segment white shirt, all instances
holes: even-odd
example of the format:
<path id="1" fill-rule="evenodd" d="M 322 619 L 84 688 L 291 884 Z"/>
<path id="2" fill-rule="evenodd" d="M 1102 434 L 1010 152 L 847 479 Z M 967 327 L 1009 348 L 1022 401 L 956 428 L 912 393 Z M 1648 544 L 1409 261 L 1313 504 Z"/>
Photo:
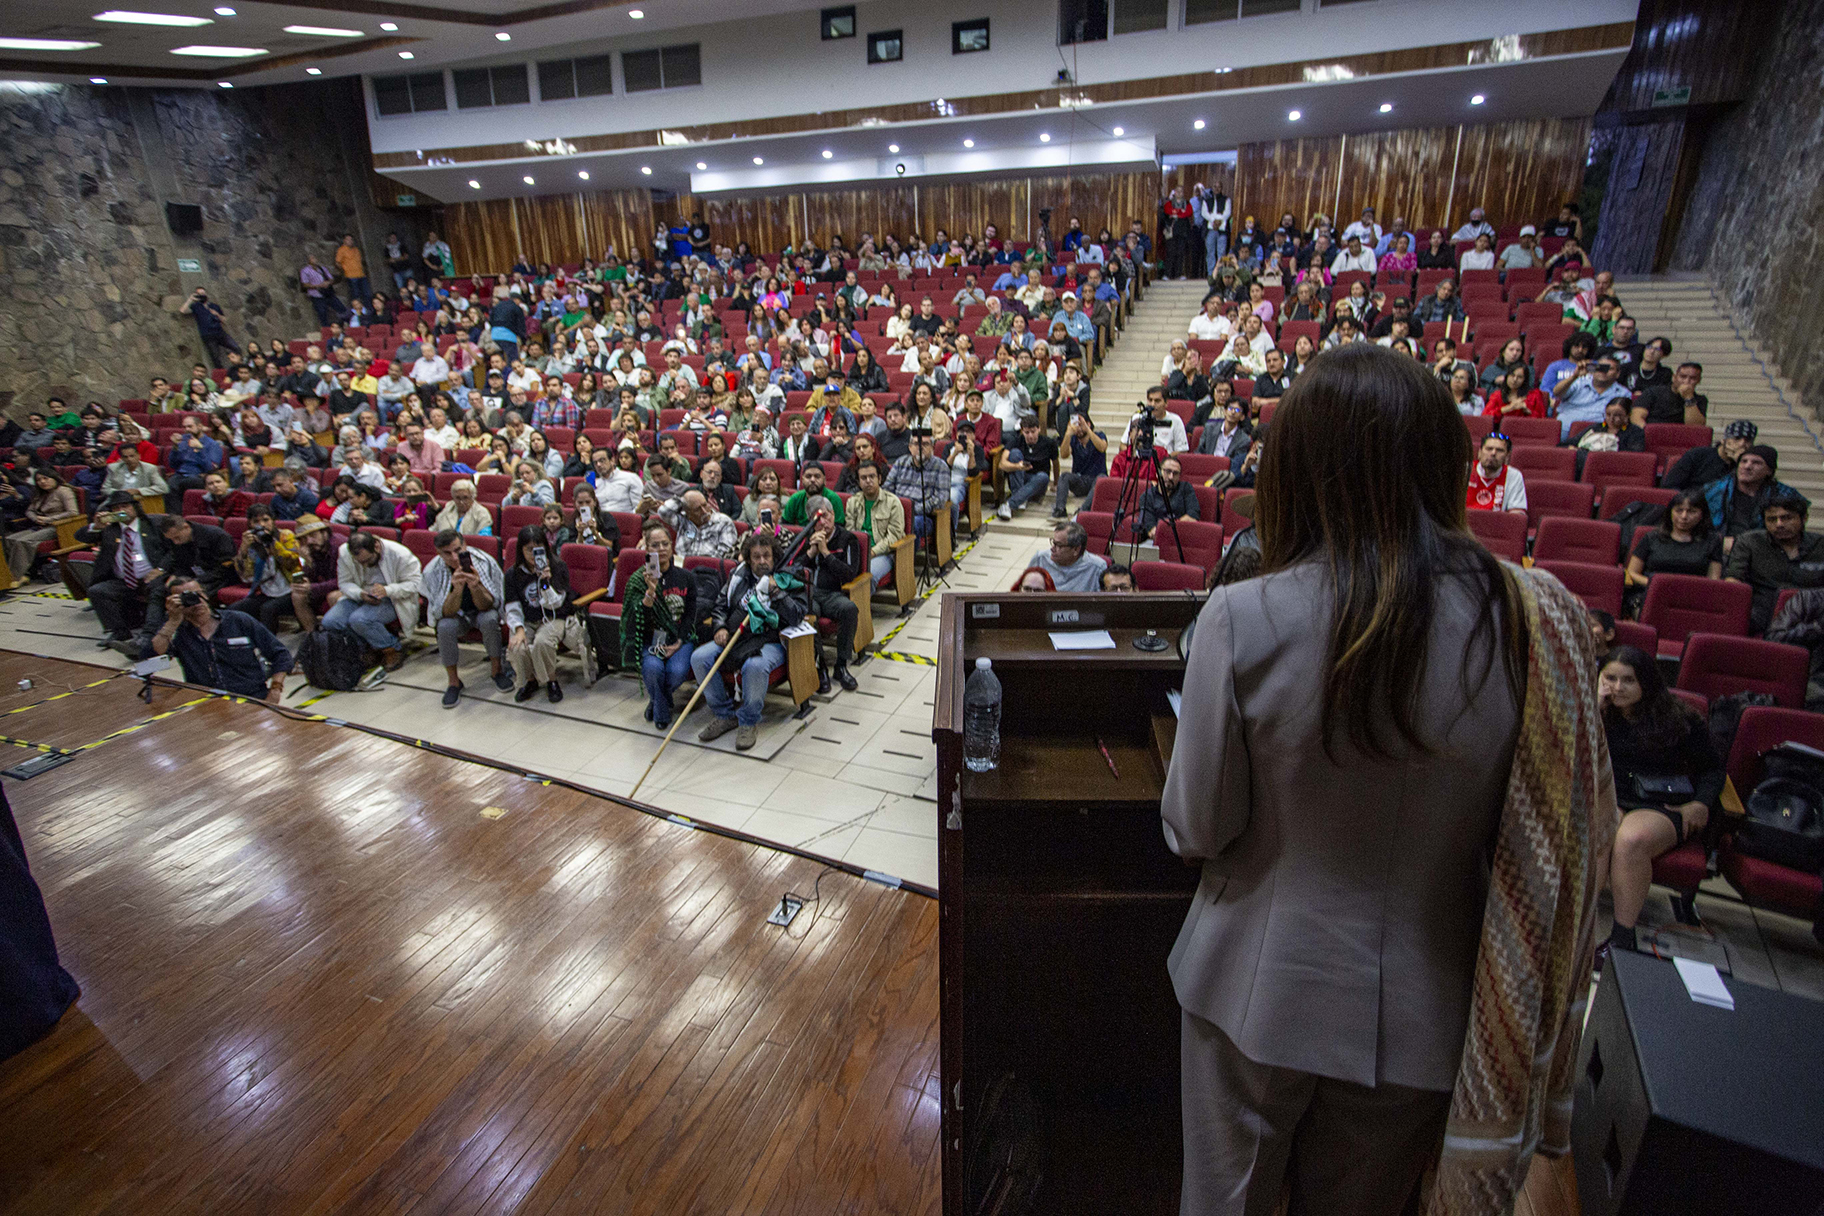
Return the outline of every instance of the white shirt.
<path id="1" fill-rule="evenodd" d="M 1364 271 L 1371 274 L 1377 269 L 1377 260 L 1371 248 L 1364 246 L 1359 254 L 1351 254 L 1347 247 L 1340 251 L 1332 263 L 1331 270 L 1333 274 L 1354 271 Z"/>
<path id="2" fill-rule="evenodd" d="M 452 452 L 462 446 L 460 434 L 455 427 L 446 423 L 442 428 L 425 430 L 426 438 L 436 443 L 447 452 Z"/>
<path id="3" fill-rule="evenodd" d="M 358 472 L 346 464 L 337 468 L 337 476 L 348 475 L 352 477 L 360 484 L 385 491 L 385 472 L 379 464 L 369 461 Z"/>
<path id="4" fill-rule="evenodd" d="M 1495 255 L 1493 250 L 1479 251 L 1473 249 L 1462 254 L 1459 260 L 1459 268 L 1463 270 L 1484 270 L 1495 269 Z"/>
<path id="5" fill-rule="evenodd" d="M 635 512 L 643 494 L 643 481 L 637 474 L 618 468 L 610 472 L 605 482 L 599 476 L 596 483 L 597 500 L 602 510 L 612 512 Z"/>
<path id="6" fill-rule="evenodd" d="M 1182 419 L 1175 414 L 1168 414 L 1166 421 L 1155 421 L 1154 443 L 1163 445 L 1168 453 L 1181 453 L 1187 451 L 1189 447 L 1187 434 Z M 1124 445 L 1131 445 L 1132 419 L 1124 432 L 1122 441 Z"/>
<path id="7" fill-rule="evenodd" d="M 508 388 L 518 388 L 530 395 L 537 391 L 542 386 L 542 380 L 539 374 L 528 367 L 519 371 L 510 372 L 507 377 Z"/>
<path id="8" fill-rule="evenodd" d="M 438 354 L 427 353 L 419 358 L 414 364 L 411 370 L 411 378 L 421 386 L 438 385 L 450 378 L 450 371 L 447 361 Z"/>
<path id="9" fill-rule="evenodd" d="M 1264 356 L 1266 352 L 1275 348 L 1276 344 L 1274 340 L 1264 328 L 1250 341 L 1250 348 L 1258 355 L 1262 357 L 1264 367 Z"/>
<path id="10" fill-rule="evenodd" d="M 1189 322 L 1188 331 L 1191 337 L 1201 340 L 1226 340 L 1234 331 L 1234 326 L 1226 314 L 1219 313 L 1213 320 L 1206 312 L 1200 312 Z"/>
<path id="11" fill-rule="evenodd" d="M 1477 236 L 1485 234 L 1493 238 L 1497 235 L 1493 226 L 1484 221 L 1479 223 L 1471 223 L 1467 222 L 1452 235 L 1452 241 L 1473 241 Z"/>
<path id="12" fill-rule="evenodd" d="M 1358 220 L 1348 225 L 1343 231 L 1341 239 L 1346 243 L 1351 236 L 1359 236 L 1369 251 L 1377 247 L 1382 233 L 1381 227 L 1377 224 Z"/>

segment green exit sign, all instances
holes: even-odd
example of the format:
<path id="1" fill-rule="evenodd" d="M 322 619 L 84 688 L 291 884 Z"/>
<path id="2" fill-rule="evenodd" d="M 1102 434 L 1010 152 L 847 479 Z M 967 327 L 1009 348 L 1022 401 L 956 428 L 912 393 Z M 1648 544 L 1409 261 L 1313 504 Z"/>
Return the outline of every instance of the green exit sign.
<path id="1" fill-rule="evenodd" d="M 396 205 L 400 207 L 413 207 L 417 205 L 415 194 L 398 194 L 396 197 Z M 1686 92 L 1688 96 L 1689 91 L 1687 88 Z"/>
<path id="2" fill-rule="evenodd" d="M 1665 107 L 1685 105 L 1689 104 L 1692 91 L 1691 87 L 1687 85 L 1674 88 L 1661 88 L 1655 90 L 1651 104 L 1654 107 Z"/>
<path id="3" fill-rule="evenodd" d="M 200 273 L 202 269 L 201 263 L 199 259 L 178 258 L 177 263 L 177 269 L 182 273 Z"/>

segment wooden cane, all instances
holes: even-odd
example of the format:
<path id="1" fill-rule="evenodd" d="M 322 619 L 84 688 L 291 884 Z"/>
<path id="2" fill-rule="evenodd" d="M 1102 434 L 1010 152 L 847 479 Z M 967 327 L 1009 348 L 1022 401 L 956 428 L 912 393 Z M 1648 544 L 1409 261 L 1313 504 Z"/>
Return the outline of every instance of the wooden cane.
<path id="1" fill-rule="evenodd" d="M 672 727 L 665 736 L 660 747 L 628 795 L 630 799 L 636 795 L 639 789 L 687 717 L 694 709 L 710 680 L 716 678 L 719 670 L 741 635 L 746 631 L 748 622 L 745 618 L 730 637 L 708 672 L 698 685 L 683 711 L 678 716 Z"/>

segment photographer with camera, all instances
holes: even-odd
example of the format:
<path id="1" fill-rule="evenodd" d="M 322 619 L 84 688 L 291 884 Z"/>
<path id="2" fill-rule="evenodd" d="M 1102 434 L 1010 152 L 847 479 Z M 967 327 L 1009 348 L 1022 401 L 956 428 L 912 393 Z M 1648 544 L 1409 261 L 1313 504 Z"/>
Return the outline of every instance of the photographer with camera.
<path id="1" fill-rule="evenodd" d="M 479 630 L 488 656 L 492 678 L 499 691 L 514 692 L 513 677 L 504 670 L 499 610 L 504 594 L 504 576 L 498 563 L 484 551 L 468 548 L 459 530 L 446 528 L 434 537 L 437 558 L 423 565 L 420 588 L 437 633 L 440 657 L 449 680 L 441 703 L 445 709 L 457 706 L 464 686 L 458 674 L 459 642 L 471 629 Z"/>
<path id="2" fill-rule="evenodd" d="M 1168 410 L 1164 387 L 1160 386 L 1148 386 L 1145 404 L 1137 406 L 1137 411 L 1123 436 L 1123 446 L 1128 447 L 1159 446 L 1169 453 L 1180 453 L 1188 450 L 1189 444 L 1183 420 Z"/>
<path id="3" fill-rule="evenodd" d="M 185 681 L 277 705 L 282 700 L 285 677 L 295 662 L 289 650 L 262 624 L 244 613 L 235 610 L 213 611 L 200 584 L 194 578 L 180 577 L 171 581 L 164 604 L 166 619 L 150 641 L 156 655 L 175 654 L 182 668 Z"/>
<path id="4" fill-rule="evenodd" d="M 212 368 L 222 368 L 226 366 L 222 356 L 223 349 L 239 355 L 243 349 L 226 331 L 223 323 L 225 315 L 221 307 L 209 298 L 206 289 L 198 287 L 178 310 L 182 314 L 190 315 L 195 320 L 200 338 L 208 355 Z"/>

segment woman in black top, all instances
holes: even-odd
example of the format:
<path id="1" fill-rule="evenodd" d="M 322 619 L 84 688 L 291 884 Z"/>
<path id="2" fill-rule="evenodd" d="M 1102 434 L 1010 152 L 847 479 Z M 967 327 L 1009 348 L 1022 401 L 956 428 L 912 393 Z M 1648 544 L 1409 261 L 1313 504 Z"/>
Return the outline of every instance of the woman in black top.
<path id="1" fill-rule="evenodd" d="M 1682 489 L 1669 504 L 1659 526 L 1655 530 L 1637 532 L 1625 572 L 1627 595 L 1624 605 L 1630 618 L 1637 615 L 1651 577 L 1660 573 L 1686 574 L 1713 579 L 1721 578 L 1723 552 L 1722 537 L 1715 531 L 1703 492 L 1699 489 Z"/>
<path id="2" fill-rule="evenodd" d="M 887 373 L 874 359 L 871 351 L 865 346 L 856 352 L 846 376 L 847 384 L 859 394 L 885 393 L 891 390 Z"/>
<path id="3" fill-rule="evenodd" d="M 575 543 L 605 546 L 609 550 L 610 590 L 612 594 L 613 571 L 621 544 L 620 530 L 613 514 L 602 510 L 598 503 L 594 488 L 587 484 L 576 486 L 573 497 L 573 533 Z"/>
<path id="4" fill-rule="evenodd" d="M 673 692 L 691 677 L 690 659 L 697 615 L 695 583 L 675 560 L 671 534 L 663 522 L 654 516 L 643 526 L 643 543 L 650 560 L 630 575 L 625 592 L 621 632 L 621 659 L 623 668 L 639 667 L 649 702 L 645 716 L 661 731 L 669 730 L 673 713 Z"/>
<path id="5" fill-rule="evenodd" d="M 1416 264 L 1418 269 L 1456 269 L 1456 260 L 1454 248 L 1447 242 L 1441 230 L 1433 230 L 1430 236 L 1427 248 L 1419 253 Z"/>
<path id="6" fill-rule="evenodd" d="M 1210 381 L 1201 368 L 1201 358 L 1195 347 L 1187 350 L 1183 364 L 1172 372 L 1165 387 L 1167 399 L 1201 402 L 1211 396 Z"/>
<path id="7" fill-rule="evenodd" d="M 736 486 L 745 484 L 745 470 L 741 461 L 728 455 L 726 436 L 720 432 L 703 435 L 700 467 L 713 462 L 720 465 L 723 485 Z"/>
<path id="8" fill-rule="evenodd" d="M 519 530 L 515 562 L 505 576 L 503 620 L 510 631 L 508 656 L 521 686 L 514 699 L 518 702 L 528 701 L 543 683 L 550 703 L 560 702 L 564 695 L 555 674 L 559 645 L 568 645 L 572 652 L 589 659 L 588 643 L 580 616 L 576 610 L 569 571 L 540 525 L 527 525 Z"/>
<path id="9" fill-rule="evenodd" d="M 1702 830 L 1716 811 L 1726 775 L 1702 716 L 1677 699 L 1666 687 L 1653 659 L 1635 647 L 1619 646 L 1612 651 L 1599 676 L 1599 693 L 1618 802 L 1624 812 L 1612 856 L 1610 881 L 1614 902 L 1614 927 L 1608 946 L 1636 949 L 1635 927 L 1652 879 L 1652 861 Z"/>

